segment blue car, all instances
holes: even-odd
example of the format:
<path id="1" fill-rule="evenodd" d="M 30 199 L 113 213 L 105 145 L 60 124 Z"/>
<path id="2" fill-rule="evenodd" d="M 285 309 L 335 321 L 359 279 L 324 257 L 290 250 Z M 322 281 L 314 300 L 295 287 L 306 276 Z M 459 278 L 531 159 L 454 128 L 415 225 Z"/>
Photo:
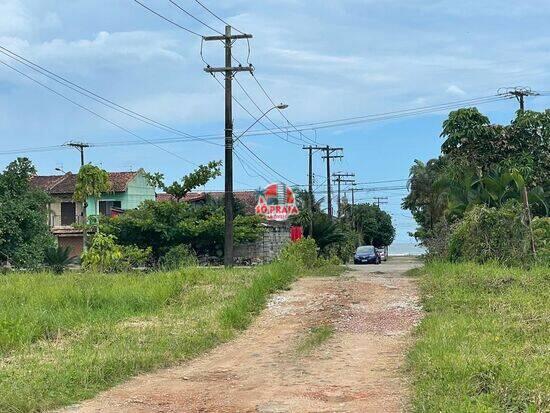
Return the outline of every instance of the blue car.
<path id="1" fill-rule="evenodd" d="M 381 259 L 380 255 L 376 250 L 374 246 L 362 246 L 358 247 L 354 256 L 354 264 L 381 264 Z"/>

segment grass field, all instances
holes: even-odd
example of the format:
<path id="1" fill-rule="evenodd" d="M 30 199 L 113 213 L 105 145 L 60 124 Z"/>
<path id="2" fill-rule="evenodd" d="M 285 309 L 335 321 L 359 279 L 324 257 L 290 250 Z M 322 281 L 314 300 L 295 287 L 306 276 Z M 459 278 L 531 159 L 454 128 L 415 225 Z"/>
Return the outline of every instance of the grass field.
<path id="1" fill-rule="evenodd" d="M 413 412 L 550 412 L 550 268 L 538 268 L 528 270 L 503 268 L 495 265 L 485 265 L 436 263 L 427 265 L 420 275 L 423 304 L 427 313 L 417 332 L 417 341 L 409 356 L 409 364 L 413 381 Z"/>
<path id="2" fill-rule="evenodd" d="M 256 314 L 265 304 L 271 293 L 286 288 L 299 275 L 295 267 L 283 262 L 252 269 L 237 269 L 231 270 L 195 268 L 169 273 L 103 275 L 93 274 L 67 274 L 60 276 L 45 274 L 25 274 L 0 276 L 0 412 L 35 412 L 71 404 L 90 397 L 138 373 L 169 365 L 193 357 L 222 342 L 229 340 L 240 330 L 246 328 Z M 335 268 L 322 268 L 315 272 L 337 274 L 339 270 Z"/>

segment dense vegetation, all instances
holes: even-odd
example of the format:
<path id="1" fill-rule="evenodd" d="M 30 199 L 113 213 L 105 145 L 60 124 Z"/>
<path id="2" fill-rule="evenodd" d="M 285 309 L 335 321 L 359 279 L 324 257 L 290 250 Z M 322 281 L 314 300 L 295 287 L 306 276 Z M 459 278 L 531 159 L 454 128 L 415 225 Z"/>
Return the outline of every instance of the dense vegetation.
<path id="1" fill-rule="evenodd" d="M 536 267 L 529 270 L 517 268 L 505 268 L 496 264 L 451 263 L 433 262 L 421 270 L 422 276 L 420 280 L 424 308 L 427 313 L 417 332 L 417 341 L 409 356 L 409 365 L 412 374 L 413 396 L 413 411 L 420 412 L 543 412 L 550 410 L 550 360 L 548 356 L 548 344 L 550 340 L 550 274 L 547 267 Z"/>
<path id="2" fill-rule="evenodd" d="M 0 176 L 0 263 L 7 262 L 16 267 L 35 268 L 41 264 L 47 249 L 53 247 L 53 239 L 48 230 L 46 208 L 50 197 L 45 193 L 30 186 L 30 177 L 37 172 L 31 162 L 26 158 L 19 158 L 9 164 Z"/>
<path id="3" fill-rule="evenodd" d="M 321 208 L 322 200 L 314 200 L 310 208 L 309 194 L 305 191 L 296 190 L 297 200 L 299 204 L 300 214 L 293 218 L 293 222 L 302 226 L 306 237 L 312 237 L 320 248 L 321 254 L 325 257 L 337 257 L 345 263 L 350 260 L 357 246 L 366 244 L 381 247 L 388 246 L 393 242 L 395 235 L 395 229 L 390 215 L 381 209 L 375 204 L 358 204 L 353 206 L 346 203 L 341 204 L 342 216 L 338 218 L 330 218 Z"/>
<path id="4" fill-rule="evenodd" d="M 318 261 L 315 243 L 305 241 L 289 245 L 283 254 L 284 259 L 266 266 L 233 270 L 187 267 L 177 271 L 136 274 L 123 273 L 107 275 L 90 272 L 56 275 L 45 273 L 25 273 L 5 275 L 0 280 L 0 412 L 27 412 L 48 410 L 90 397 L 134 375 L 193 357 L 235 336 L 239 330 L 246 328 L 273 292 L 286 288 L 298 277 L 309 274 L 307 267 L 315 267 L 315 275 L 338 274 L 342 268 L 327 265 L 325 260 Z"/>
<path id="5" fill-rule="evenodd" d="M 424 163 L 417 160 L 411 169 L 409 185 L 410 193 L 404 200 L 403 207 L 410 210 L 419 226 L 413 235 L 428 249 L 431 256 L 456 260 L 474 260 L 482 262 L 494 259 L 507 263 L 534 261 L 534 250 L 538 250 L 537 259 L 542 262 L 549 256 L 547 235 L 544 228 L 549 225 L 550 197 L 550 110 L 543 112 L 519 111 L 515 120 L 508 126 L 494 125 L 474 107 L 451 112 L 448 119 L 444 122 L 441 136 L 444 140 L 440 157 Z M 536 226 L 530 222 L 535 217 Z"/>

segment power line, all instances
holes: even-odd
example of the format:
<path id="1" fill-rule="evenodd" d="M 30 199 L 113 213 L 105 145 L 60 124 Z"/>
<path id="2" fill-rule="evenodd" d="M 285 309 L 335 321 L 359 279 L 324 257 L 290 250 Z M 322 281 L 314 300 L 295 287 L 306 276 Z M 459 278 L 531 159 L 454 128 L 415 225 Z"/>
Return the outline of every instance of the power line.
<path id="1" fill-rule="evenodd" d="M 214 28 L 201 20 L 182 7 L 182 6 L 173 0 L 167 0 L 171 3 L 176 7 L 187 15 L 211 30 L 221 35 L 223 35 L 223 33 Z"/>
<path id="2" fill-rule="evenodd" d="M 235 80 L 238 85 L 245 94 L 258 110 L 262 113 L 264 112 L 244 87 L 239 81 L 235 76 Z M 283 133 L 284 134 L 289 132 L 285 131 L 281 128 L 267 115 L 265 115 L 266 119 L 273 125 Z M 284 138 L 284 135 L 282 136 L 278 134 L 275 135 L 279 137 L 283 140 L 289 143 L 296 145 L 300 145 L 299 143 L 293 142 L 289 140 Z M 295 139 L 296 139 L 294 136 L 290 135 L 291 136 Z M 270 128 L 265 128 L 268 129 Z"/>
<path id="3" fill-rule="evenodd" d="M 159 149 L 195 166 L 198 166 L 198 164 L 186 159 L 175 153 L 170 151 L 169 150 L 158 145 L 157 144 L 146 139 L 124 127 L 81 104 L 66 96 L 59 92 L 16 68 L 1 60 L 0 59 L 0 63 L 18 73 L 37 84 L 41 86 L 60 97 L 88 112 L 123 131 L 141 140 L 158 148 Z"/>
<path id="4" fill-rule="evenodd" d="M 206 143 L 222 146 L 223 145 L 213 143 L 199 137 L 177 129 L 132 110 L 100 95 L 70 80 L 47 69 L 0 45 L 0 53 L 5 55 L 36 72 L 74 91 L 107 107 L 132 118 L 162 130 L 175 133 L 181 136 L 202 140 Z"/>
<path id="5" fill-rule="evenodd" d="M 297 132 L 307 140 L 311 143 L 317 143 L 305 135 L 295 127 L 292 123 L 280 109 L 279 112 L 283 118 L 287 121 L 289 125 L 291 125 L 296 132 Z M 260 82 L 256 77 L 252 71 L 251 74 L 253 78 L 257 84 L 264 94 L 273 105 L 276 106 L 275 102 L 267 92 Z"/>
<path id="6" fill-rule="evenodd" d="M 244 34 L 244 33 L 228 23 L 228 22 L 220 17 L 216 14 L 199 0 L 193 0 L 197 3 L 204 9 L 213 16 L 225 25 L 230 26 L 236 31 L 242 34 Z"/>
<path id="7" fill-rule="evenodd" d="M 284 180 L 291 183 L 295 185 L 299 185 L 294 181 L 288 178 L 281 174 L 270 166 L 263 160 L 252 151 L 245 143 L 241 141 L 241 145 L 255 158 L 259 161 L 278 176 Z"/>
<path id="8" fill-rule="evenodd" d="M 152 9 L 143 3 L 138 0 L 132 0 L 136 3 L 147 10 L 152 13 L 171 24 L 187 32 L 202 38 L 204 36 L 192 30 L 187 28 L 168 18 L 156 11 Z"/>

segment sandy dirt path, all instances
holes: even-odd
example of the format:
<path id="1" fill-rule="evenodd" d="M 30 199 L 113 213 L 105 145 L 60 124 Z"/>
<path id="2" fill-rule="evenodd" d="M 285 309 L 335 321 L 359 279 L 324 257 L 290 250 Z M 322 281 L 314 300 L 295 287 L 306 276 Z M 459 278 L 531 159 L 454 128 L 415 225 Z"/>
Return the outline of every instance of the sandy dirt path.
<path id="1" fill-rule="evenodd" d="M 408 395 L 402 369 L 405 352 L 411 341 L 410 334 L 413 327 L 421 319 L 415 280 L 403 276 L 403 272 L 419 264 L 409 259 L 395 259 L 382 265 L 354 266 L 352 271 L 339 278 L 304 278 L 295 283 L 291 290 L 273 297 L 268 306 L 247 331 L 233 341 L 220 346 L 209 353 L 183 365 L 141 376 L 108 391 L 91 400 L 63 412 L 255 412 L 270 413 L 293 412 L 398 412 L 406 410 Z M 335 333 L 326 341 L 306 355 L 296 351 L 313 326 L 332 325 Z"/>

